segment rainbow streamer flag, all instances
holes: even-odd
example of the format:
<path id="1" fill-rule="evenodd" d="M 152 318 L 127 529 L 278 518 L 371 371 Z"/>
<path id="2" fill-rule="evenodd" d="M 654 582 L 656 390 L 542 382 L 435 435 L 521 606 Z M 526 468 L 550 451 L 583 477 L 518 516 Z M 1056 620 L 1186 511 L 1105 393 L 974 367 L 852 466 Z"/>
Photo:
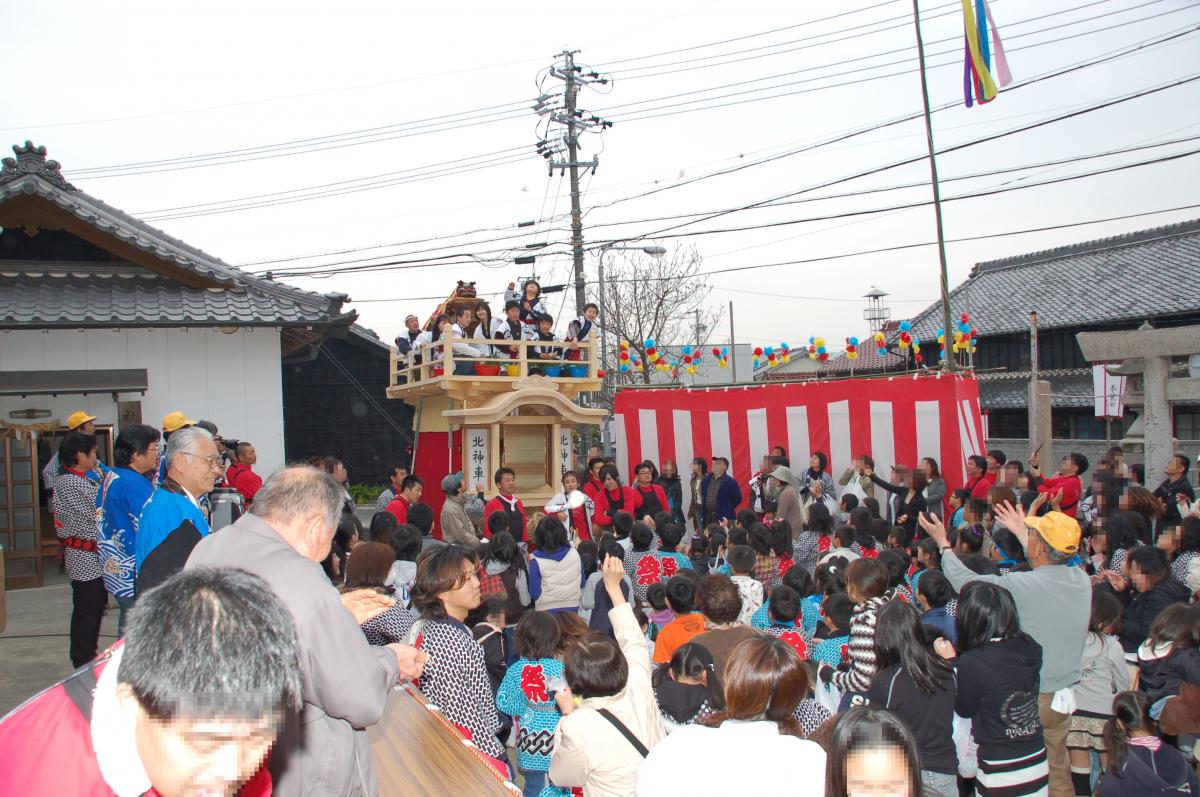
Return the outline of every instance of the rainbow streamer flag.
<path id="1" fill-rule="evenodd" d="M 986 0 L 962 0 L 964 24 L 964 99 L 967 107 L 972 107 L 977 100 L 981 105 L 995 99 L 999 90 L 1012 82 L 1000 35 Z M 996 67 L 996 78 L 992 74 L 993 54 Z M 989 43 L 989 25 L 993 42 Z"/>

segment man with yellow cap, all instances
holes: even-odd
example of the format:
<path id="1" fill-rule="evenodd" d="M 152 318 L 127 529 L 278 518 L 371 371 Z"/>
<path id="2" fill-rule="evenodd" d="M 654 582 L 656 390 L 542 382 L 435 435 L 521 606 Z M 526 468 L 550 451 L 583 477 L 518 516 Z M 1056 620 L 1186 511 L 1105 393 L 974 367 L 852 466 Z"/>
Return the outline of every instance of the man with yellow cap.
<path id="1" fill-rule="evenodd" d="M 79 431 L 85 434 L 95 434 L 94 421 L 97 417 L 84 411 L 77 411 L 68 416 L 66 425 L 69 431 Z M 51 459 L 43 469 L 41 473 L 44 490 L 48 495 L 60 473 L 60 469 L 58 453 L 56 451 Z M 103 466 L 98 462 L 97 470 L 88 472 L 90 477 L 97 482 L 103 479 Z"/>
<path id="2" fill-rule="evenodd" d="M 1040 676 L 1039 711 L 1050 774 L 1049 792 L 1052 797 L 1070 797 L 1074 794 L 1066 742 L 1074 705 L 1071 687 L 1080 681 L 1084 646 L 1090 617 L 1091 587 L 1086 571 L 1073 563 L 1080 548 L 1081 530 L 1077 520 L 1061 512 L 1053 511 L 1041 516 L 1026 517 L 1021 509 L 1004 502 L 996 506 L 996 516 L 1022 543 L 1032 570 L 999 576 L 977 574 L 962 563 L 949 544 L 944 524 L 937 516 L 922 515 L 920 523 L 942 552 L 941 569 L 955 590 L 961 590 L 966 583 L 978 580 L 992 583 L 1008 589 L 1014 600 L 1021 629 L 1030 635 L 1042 648 L 1042 666 Z"/>
<path id="3" fill-rule="evenodd" d="M 167 474 L 167 461 L 165 456 L 166 446 L 172 433 L 195 425 L 195 421 L 191 420 L 182 411 L 174 411 L 164 415 L 162 426 L 162 442 L 159 466 L 157 470 L 158 475 L 155 481 L 156 485 L 165 479 Z"/>

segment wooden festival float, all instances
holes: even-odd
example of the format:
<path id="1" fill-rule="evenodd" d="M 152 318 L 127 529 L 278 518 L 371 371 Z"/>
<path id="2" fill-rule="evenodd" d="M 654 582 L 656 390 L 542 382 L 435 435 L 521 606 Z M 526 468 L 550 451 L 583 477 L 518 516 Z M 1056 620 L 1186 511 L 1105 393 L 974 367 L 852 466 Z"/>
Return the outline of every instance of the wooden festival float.
<path id="1" fill-rule="evenodd" d="M 455 342 L 476 346 L 478 341 L 444 337 L 436 343 L 413 347 L 421 362 L 392 348 L 388 398 L 406 401 L 415 408 L 413 471 L 425 477 L 424 501 L 432 506 L 438 518 L 444 496 L 437 486 L 443 475 L 462 470 L 465 489 L 494 496 L 493 471 L 503 465 L 515 470 L 518 494 L 529 511 L 542 506 L 558 491 L 562 472 L 574 465 L 573 432 L 577 425 L 601 423 L 608 415 L 607 410 L 582 407 L 574 402 L 582 393 L 600 390 L 602 382 L 596 343 L 581 343 L 579 360 L 545 360 L 534 357 L 533 347 L 545 344 L 540 341 L 502 341 L 504 348 L 517 348 L 517 357 L 501 356 L 472 361 L 472 374 L 455 375 Z M 504 779 L 461 733 L 410 684 L 392 690 L 383 719 L 369 730 L 381 795 L 520 795 L 520 789 Z M 430 329 L 434 318 L 464 306 L 474 309 L 481 303 L 470 284 L 461 284 L 432 314 L 423 328 Z M 440 349 L 442 358 L 434 362 L 433 352 Z"/>

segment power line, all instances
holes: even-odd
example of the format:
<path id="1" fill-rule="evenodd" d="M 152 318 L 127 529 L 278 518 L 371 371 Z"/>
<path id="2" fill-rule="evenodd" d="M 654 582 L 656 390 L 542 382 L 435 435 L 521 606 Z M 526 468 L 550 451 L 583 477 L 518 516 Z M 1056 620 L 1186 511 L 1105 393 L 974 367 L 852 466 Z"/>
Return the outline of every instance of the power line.
<path id="1" fill-rule="evenodd" d="M 1052 231 L 1095 224 L 1108 223 L 1179 211 L 1200 209 L 1200 204 L 1191 204 L 1155 210 L 1109 217 L 996 233 L 947 239 L 947 243 L 959 243 Z M 936 245 L 936 240 L 922 243 L 907 244 L 806 259 L 735 267 L 698 273 L 702 276 L 791 265 L 797 265 L 869 255 Z M 431 300 L 443 299 L 443 296 L 378 298 L 359 300 L 349 300 L 349 304 Z M 636 282 L 641 278 L 610 280 L 605 281 Z M 481 295 L 492 296 L 502 295 L 502 291 L 489 293 L 481 291 Z M 720 286 L 711 286 L 717 290 L 731 290 Z M 668 279 L 664 278 L 644 278 L 661 280 Z M 798 298 L 815 298 L 811 297 L 793 297 Z M 596 284 L 595 280 L 588 284 Z"/>
<path id="2" fill-rule="evenodd" d="M 1190 83 L 1200 79 L 1200 73 L 1189 77 L 1112 99 L 1078 110 L 1005 131 L 940 149 L 938 155 L 944 154 L 1052 124 Z M 702 218 L 636 236 L 635 239 L 655 237 L 675 229 L 755 207 L 815 190 L 924 160 L 928 155 L 921 155 L 897 161 L 882 167 L 877 167 L 796 191 L 711 214 Z"/>
<path id="3" fill-rule="evenodd" d="M 758 160 L 739 164 L 665 186 L 661 186 L 594 206 L 589 212 L 705 180 L 766 164 L 841 142 L 917 118 L 920 114 L 910 114 L 858 128 Z M 1063 68 L 1058 68 L 1010 86 L 1006 91 L 1011 91 L 1046 80 L 1102 64 L 1181 37 L 1195 31 L 1197 27 L 1189 28 L 1142 41 Z M 407 242 L 398 242 L 392 245 L 402 245 L 446 238 L 463 237 L 478 231 L 441 236 Z M 476 242 L 466 242 L 468 246 L 516 237 L 510 234 L 499 239 Z M 303 258 L 285 258 L 272 261 L 259 261 L 247 265 L 294 260 Z M 939 107 L 934 112 L 957 106 L 956 100 Z M 498 228 L 484 228 L 479 231 L 485 232 L 512 228 L 509 224 Z M 362 250 L 351 249 L 328 254 L 341 254 Z M 766 203 L 780 199 L 762 200 Z"/>
<path id="4" fill-rule="evenodd" d="M 149 214 L 143 218 L 148 221 L 158 221 L 205 216 L 268 207 L 273 207 L 335 196 L 341 196 L 381 188 L 426 181 L 442 177 L 475 172 L 493 168 L 526 162 L 528 157 L 523 154 L 516 154 L 477 163 L 465 163 L 427 173 L 392 179 L 377 183 L 365 184 L 348 188 L 336 189 L 283 199 L 267 200 L 236 205 L 184 212 Z"/>
<path id="5" fill-rule="evenodd" d="M 941 177 L 940 182 L 945 183 L 996 176 L 1035 169 L 1058 166 L 1110 156 L 1135 152 L 1199 140 L 1200 135 L 1195 135 L 1146 144 L 1137 145 L 1030 164 L 1025 164 L 966 174 Z M 929 180 L 863 189 L 800 199 L 770 202 L 745 208 L 749 210 L 769 209 L 798 204 L 802 204 L 917 188 L 923 188 L 929 186 Z M 691 218 L 726 211 L 698 211 L 694 212 L 641 219 L 593 223 L 592 228 L 619 226 L 630 224 Z"/>
<path id="6" fill-rule="evenodd" d="M 929 201 L 923 201 L 872 209 L 773 222 L 683 233 L 664 234 L 695 223 L 746 210 L 772 206 L 772 202 L 878 173 L 923 160 L 925 156 L 917 156 L 870 169 L 766 200 L 708 214 L 701 218 L 635 236 L 621 237 L 621 241 L 688 237 L 749 231 L 887 212 L 924 206 Z M 1031 130 L 1142 97 L 1200 79 L 1199 75 L 1127 95 L 1082 109 L 944 148 L 939 154 L 951 152 Z M 296 276 L 446 265 L 462 263 L 433 263 L 429 261 L 465 256 L 461 253 L 421 259 L 388 261 L 352 266 L 342 263 L 328 263 L 279 276 Z M 1086 173 L 1032 183 L 973 192 L 949 198 L 945 201 L 975 198 L 1091 177 L 1188 156 L 1196 151 L 1165 156 L 1147 161 L 1124 164 Z M 1112 153 L 1102 153 L 1097 155 L 1063 159 L 1067 162 L 1105 157 Z M 1040 168 L 1052 164 L 1032 164 L 1028 168 Z M 616 239 L 592 242 L 601 246 Z M 371 257 L 360 260 L 375 260 Z"/>
<path id="7" fill-rule="evenodd" d="M 375 179 L 380 179 L 402 174 L 408 174 L 428 169 L 464 163 L 494 156 L 526 151 L 527 147 L 519 146 L 461 158 L 443 162 L 430 164 L 356 178 L 350 178 L 334 182 L 307 186 L 262 194 L 248 195 L 215 201 L 135 212 L 134 216 L 148 215 L 208 207 L 322 189 Z"/>
<path id="8" fill-rule="evenodd" d="M 946 202 L 980 198 L 1066 182 L 1173 161 L 1200 153 L 1200 148 L 1189 151 L 1162 156 L 1154 159 L 1115 166 L 1089 172 L 1036 182 L 989 189 L 948 197 L 941 201 Z M 926 200 L 878 208 L 854 211 L 732 228 L 699 231 L 662 236 L 666 238 L 678 238 L 748 231 L 862 216 L 920 207 L 930 204 L 930 200 Z M 462 264 L 458 263 L 430 263 L 425 260 L 415 261 L 393 261 L 341 268 L 329 268 L 321 267 L 305 272 L 292 272 L 286 276 L 313 276 L 319 274 L 325 276 L 350 272 L 364 272 Z M 620 240 L 638 240 L 633 238 L 624 238 Z"/>
<path id="9" fill-rule="evenodd" d="M 770 80 L 774 80 L 871 60 L 898 53 L 913 53 L 912 46 L 905 46 L 886 51 L 834 61 L 790 71 L 697 90 L 606 107 L 602 110 L 607 114 L 617 109 L 649 104 L 664 100 L 707 93 Z M 700 98 L 689 102 L 703 102 L 781 88 L 796 84 L 829 79 L 909 63 L 916 59 L 914 54 L 899 59 L 801 80 L 790 80 L 784 83 L 715 97 Z M 1166 0 L 1151 0 L 1144 4 L 1070 21 L 1017 34 L 1006 34 L 1005 40 L 1009 42 L 1125 13 L 1159 3 Z M 959 45 L 928 55 L 933 56 L 954 55 L 958 57 L 949 62 L 936 65 L 961 64 L 961 37 L 948 37 L 927 42 L 926 46 L 949 43 L 955 43 Z M 1185 9 L 1177 8 L 1135 20 L 1128 20 L 1115 26 L 1085 31 L 1077 35 L 1090 35 L 1176 13 Z M 1036 16 L 1011 23 L 1008 27 L 1014 27 L 1058 14 Z M 1095 0 L 1067 10 L 1073 11 L 1113 0 Z M 1043 42 L 1022 47 L 1006 47 L 1008 51 L 1015 52 L 1047 44 Z M 614 118 L 641 112 L 641 110 L 613 114 Z M 911 15 L 905 25 L 911 25 Z M 907 74 L 906 71 L 893 74 Z"/>
<path id="10" fill-rule="evenodd" d="M 701 103 L 753 94 L 783 87 L 788 84 L 766 87 L 665 105 L 622 114 L 613 114 L 611 118 L 623 124 L 652 119 L 718 109 L 784 98 L 852 85 L 908 75 L 914 70 L 909 69 L 775 94 L 755 97 L 699 107 L 689 107 Z M 1136 20 L 1132 20 L 1047 41 L 1005 49 L 1008 53 L 1058 44 L 1071 39 L 1092 35 L 1126 27 L 1130 25 L 1177 13 L 1185 9 L 1180 7 Z M 903 59 L 893 62 L 854 69 L 793 83 L 805 83 L 869 71 L 887 66 L 905 63 L 913 59 Z M 961 59 L 956 58 L 941 63 L 928 65 L 929 70 L 961 64 Z M 953 54 L 952 49 L 935 55 Z"/>

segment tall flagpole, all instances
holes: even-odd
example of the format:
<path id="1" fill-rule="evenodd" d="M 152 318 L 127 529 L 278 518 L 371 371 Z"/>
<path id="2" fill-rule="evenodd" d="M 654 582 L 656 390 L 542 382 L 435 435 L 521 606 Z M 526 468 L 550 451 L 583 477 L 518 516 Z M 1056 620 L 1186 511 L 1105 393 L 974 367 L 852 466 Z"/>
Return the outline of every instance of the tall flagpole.
<path id="1" fill-rule="evenodd" d="M 956 371 L 955 361 L 950 351 L 949 341 L 953 339 L 947 260 L 946 256 L 939 182 L 936 163 L 926 71 L 926 67 L 920 23 L 918 0 L 913 0 L 914 24 L 916 35 L 925 126 L 935 214 L 940 271 L 940 287 L 942 307 L 944 338 L 943 346 L 942 371 L 949 373 Z"/>

